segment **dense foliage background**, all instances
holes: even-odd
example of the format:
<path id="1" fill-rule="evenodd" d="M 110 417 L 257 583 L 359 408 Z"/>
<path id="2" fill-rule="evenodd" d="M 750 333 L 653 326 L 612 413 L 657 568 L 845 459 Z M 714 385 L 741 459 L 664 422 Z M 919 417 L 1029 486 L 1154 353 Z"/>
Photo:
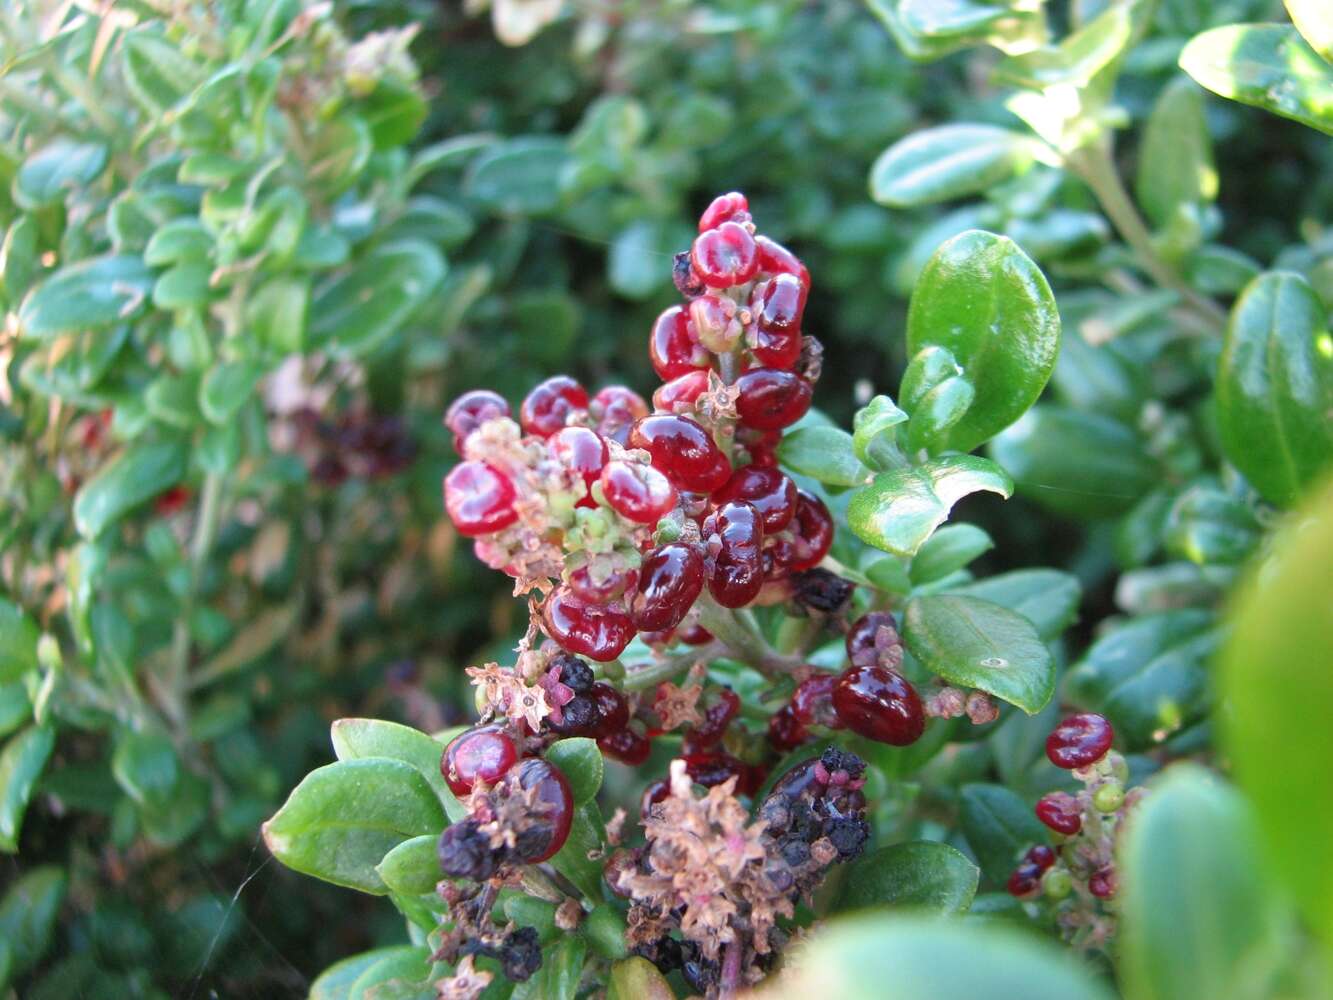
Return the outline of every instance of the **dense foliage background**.
<path id="1" fill-rule="evenodd" d="M 439 417 L 459 391 L 485 385 L 514 400 L 551 372 L 648 388 L 647 330 L 674 294 L 669 266 L 713 193 L 743 189 L 766 231 L 798 252 L 816 278 L 804 324 L 826 347 L 817 405 L 840 425 L 904 372 L 907 303 L 919 272 L 941 241 L 971 227 L 1008 235 L 1039 264 L 1055 289 L 1065 330 L 1059 363 L 1041 403 L 987 446 L 1017 484 L 1013 500 L 977 493 L 952 514 L 985 530 L 968 572 L 980 578 L 1039 564 L 1064 571 L 1051 637 L 1064 673 L 1063 702 L 1110 716 L 1138 774 L 1186 757 L 1226 771 L 1211 715 L 1221 610 L 1285 510 L 1313 491 L 1315 459 L 1328 451 L 1329 410 L 1286 413 L 1310 432 L 1297 473 L 1269 472 L 1263 421 L 1217 417 L 1218 371 L 1228 310 L 1261 271 L 1299 274 L 1310 315 L 1333 308 L 1332 72 L 1291 57 L 1298 86 L 1239 103 L 1206 96 L 1176 64 L 1187 40 L 1224 24 L 1287 19 L 1280 2 L 1048 3 L 1052 38 L 1061 39 L 1109 9 L 1131 12 L 1117 51 L 1077 49 L 1068 64 L 1018 63 L 987 43 L 1022 36 L 1034 4 L 853 2 L 595 3 L 492 0 L 493 10 L 424 2 L 232 0 L 219 4 L 12 4 L 0 14 L 0 292 L 9 318 L 0 337 L 0 736 L 0 988 L 18 996 L 301 996 L 330 962 L 403 936 L 401 916 L 383 904 L 274 865 L 258 832 L 306 772 L 327 761 L 330 721 L 374 715 L 435 732 L 474 714 L 463 667 L 504 655 L 528 623 L 505 578 L 482 567 L 441 514 L 440 480 L 456 458 Z M 937 763 L 935 815 L 954 815 L 966 783 L 1002 784 L 1028 804 L 1055 781 L 1037 742 L 1059 717 L 1059 697 L 1035 722 L 1023 719 Z M 1058 76 L 1106 136 L 1105 159 L 1042 156 L 1005 100 L 1017 90 L 1046 94 Z M 940 137 L 925 177 L 881 155 L 908 135 L 959 122 L 981 131 Z M 1320 959 L 1283 914 L 1277 936 L 1300 957 L 1280 996 L 1308 996 Z M 1298 655 L 1312 670 L 1287 697 L 1327 706 L 1330 662 L 1309 644 Z M 1149 229 L 1127 234 L 1106 167 L 1126 178 Z M 632 775 L 612 767 L 606 794 L 633 802 Z M 1011 859 L 999 848 L 983 888 L 999 889 Z M 1301 756 L 1329 761 L 1327 726 Z M 1255 429 L 1237 458 L 1235 424 Z M 950 175 L 950 146 L 973 157 Z"/>

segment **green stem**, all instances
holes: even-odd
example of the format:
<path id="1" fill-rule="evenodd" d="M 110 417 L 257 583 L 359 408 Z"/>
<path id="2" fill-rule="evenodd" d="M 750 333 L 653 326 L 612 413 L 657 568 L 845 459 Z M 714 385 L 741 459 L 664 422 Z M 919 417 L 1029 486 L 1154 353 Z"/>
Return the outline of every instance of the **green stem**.
<path id="1" fill-rule="evenodd" d="M 1176 292 L 1218 332 L 1224 331 L 1228 315 L 1213 302 L 1193 289 L 1176 270 L 1159 255 L 1152 242 L 1151 233 L 1122 182 L 1111 156 L 1109 142 L 1090 143 L 1067 156 L 1066 164 L 1092 189 L 1103 210 L 1127 244 L 1135 251 L 1145 271 L 1162 287 Z"/>
<path id="2" fill-rule="evenodd" d="M 750 623 L 743 620 L 733 611 L 722 607 L 709 597 L 704 597 L 697 606 L 699 610 L 699 623 L 726 647 L 728 654 L 746 663 L 768 676 L 778 676 L 792 673 L 804 664 L 799 657 L 784 656 L 773 649 Z"/>
<path id="3" fill-rule="evenodd" d="M 721 643 L 711 643 L 669 657 L 628 665 L 621 686 L 625 691 L 639 691 L 651 689 L 661 682 L 672 679 L 698 662 L 704 662 L 726 654 L 727 650 Z"/>
<path id="4" fill-rule="evenodd" d="M 205 479 L 189 555 L 189 579 L 180 615 L 174 625 L 168 681 L 162 694 L 165 702 L 162 707 L 165 714 L 179 727 L 183 727 L 188 719 L 189 660 L 191 647 L 190 624 L 204 567 L 214 544 L 220 520 L 223 483 L 223 476 L 211 471 Z"/>

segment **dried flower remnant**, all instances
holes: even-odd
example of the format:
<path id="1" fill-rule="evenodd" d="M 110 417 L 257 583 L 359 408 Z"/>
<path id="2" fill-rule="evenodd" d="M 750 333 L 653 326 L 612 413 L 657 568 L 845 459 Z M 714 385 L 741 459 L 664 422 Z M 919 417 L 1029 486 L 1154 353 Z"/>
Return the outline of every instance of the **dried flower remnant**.
<path id="1" fill-rule="evenodd" d="M 474 969 L 474 956 L 466 955 L 458 962 L 453 975 L 439 982 L 437 986 L 439 1000 L 477 1000 L 491 983 L 494 975 L 487 971 Z"/>

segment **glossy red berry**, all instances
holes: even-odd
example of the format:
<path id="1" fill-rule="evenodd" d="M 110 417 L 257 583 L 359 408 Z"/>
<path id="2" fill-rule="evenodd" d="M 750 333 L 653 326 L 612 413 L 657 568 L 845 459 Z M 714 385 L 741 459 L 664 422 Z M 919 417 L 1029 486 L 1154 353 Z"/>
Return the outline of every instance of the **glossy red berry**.
<path id="1" fill-rule="evenodd" d="M 744 372 L 737 380 L 738 397 L 736 402 L 737 412 L 742 422 L 748 426 L 764 430 L 777 430 L 787 427 L 801 419 L 809 409 L 813 394 L 810 384 L 793 372 L 770 368 L 757 368 Z"/>
<path id="2" fill-rule="evenodd" d="M 768 725 L 768 740 L 775 750 L 784 753 L 800 746 L 809 739 L 809 734 L 805 726 L 794 713 L 790 705 L 780 709 L 770 717 Z"/>
<path id="3" fill-rule="evenodd" d="M 579 599 L 568 587 L 559 587 L 548 596 L 542 607 L 542 620 L 546 633 L 565 650 L 601 662 L 606 662 L 617 658 L 634 636 L 634 626 L 627 612 L 617 604 L 596 604 Z"/>
<path id="4" fill-rule="evenodd" d="M 1046 750 L 1049 760 L 1058 767 L 1071 770 L 1088 766 L 1100 760 L 1110 749 L 1114 735 L 1112 726 L 1103 716 L 1091 713 L 1082 713 L 1067 718 L 1060 723 L 1047 738 Z"/>
<path id="5" fill-rule="evenodd" d="M 672 543 L 659 547 L 643 560 L 640 570 L 638 592 L 629 606 L 635 627 L 641 631 L 661 631 L 675 628 L 683 619 L 698 598 L 704 582 L 704 560 L 694 546 L 682 543 Z"/>
<path id="6" fill-rule="evenodd" d="M 736 222 L 724 222 L 719 226 L 702 233 L 696 238 L 691 250 L 691 262 L 694 270 L 709 288 L 727 288 L 749 282 L 758 271 L 758 255 L 754 238 L 746 228 Z"/>
<path id="7" fill-rule="evenodd" d="M 1092 895 L 1101 899 L 1108 899 L 1115 896 L 1118 886 L 1118 882 L 1115 870 L 1109 866 L 1095 872 L 1089 877 L 1088 888 Z"/>
<path id="8" fill-rule="evenodd" d="M 510 407 L 506 400 L 493 391 L 480 389 L 467 392 L 458 397 L 449 407 L 444 418 L 444 424 L 454 435 L 454 445 L 459 454 L 463 454 L 463 444 L 468 435 L 485 421 L 510 416 Z"/>
<path id="9" fill-rule="evenodd" d="M 733 777 L 737 779 L 736 791 L 744 793 L 744 789 L 740 786 L 747 784 L 746 778 L 747 766 L 737 758 L 725 752 L 699 752 L 685 755 L 686 772 L 693 782 L 706 787 L 713 787 L 721 784 Z"/>
<path id="10" fill-rule="evenodd" d="M 896 622 L 892 614 L 886 611 L 874 611 L 862 616 L 851 625 L 845 637 L 845 644 L 849 660 L 853 666 L 881 665 L 890 668 L 896 668 L 902 661 L 901 647 Z M 887 657 L 892 662 L 885 662 Z"/>
<path id="11" fill-rule="evenodd" d="M 651 742 L 646 735 L 641 734 L 631 727 L 625 727 L 597 740 L 598 747 L 608 756 L 630 766 L 639 766 L 647 760 L 651 753 Z"/>
<path id="12" fill-rule="evenodd" d="M 799 332 L 807 296 L 808 288 L 796 274 L 779 274 L 757 288 L 751 300 L 751 307 L 758 329 L 769 332 Z"/>
<path id="13" fill-rule="evenodd" d="M 528 864 L 536 864 L 553 856 L 565 845 L 572 824 L 574 805 L 571 789 L 565 776 L 554 766 L 541 758 L 528 758 L 519 763 L 506 774 L 504 782 L 513 789 L 510 794 L 517 794 L 520 788 L 539 803 L 534 811 L 535 829 L 542 831 L 546 836 L 532 838 L 534 842 L 520 834 L 518 846 L 521 862 Z"/>
<path id="14" fill-rule="evenodd" d="M 469 795 L 476 780 L 480 779 L 489 785 L 495 784 L 517 762 L 519 755 L 515 743 L 500 725 L 485 725 L 472 728 L 455 737 L 446 747 L 441 760 L 441 770 L 446 782 L 455 795 L 461 797 Z"/>
<path id="15" fill-rule="evenodd" d="M 762 587 L 764 580 L 762 555 L 763 529 L 759 516 L 753 507 L 743 502 L 729 502 L 722 505 L 704 521 L 702 529 L 706 550 L 706 578 L 710 594 L 722 607 L 739 608 L 753 601 Z"/>
<path id="16" fill-rule="evenodd" d="M 722 741 L 730 724 L 740 710 L 740 698 L 732 689 L 724 687 L 718 690 L 716 700 L 704 710 L 702 721 L 688 730 L 683 738 L 683 748 L 687 754 L 710 750 Z"/>
<path id="17" fill-rule="evenodd" d="M 898 746 L 908 745 L 919 739 L 924 730 L 925 719 L 924 708 L 914 687 L 898 673 L 876 666 L 850 668 L 840 676 L 833 693 L 833 703 L 839 717 L 847 727 L 866 738 Z"/>
<path id="18" fill-rule="evenodd" d="M 600 681 L 593 684 L 590 693 L 597 705 L 598 719 L 593 734 L 598 737 L 608 736 L 626 728 L 630 718 L 628 703 L 622 693 L 606 682 Z"/>
<path id="19" fill-rule="evenodd" d="M 664 779 L 660 779 L 650 783 L 643 791 L 640 801 L 640 814 L 641 822 L 649 817 L 652 806 L 665 800 L 670 794 L 670 784 Z"/>
<path id="20" fill-rule="evenodd" d="M 797 685 L 790 702 L 790 708 L 793 714 L 803 725 L 818 724 L 834 728 L 842 728 L 843 724 L 833 705 L 833 693 L 839 679 L 839 675 L 819 671 Z"/>
<path id="21" fill-rule="evenodd" d="M 834 533 L 834 521 L 825 504 L 816 496 L 804 490 L 798 490 L 797 508 L 792 522 L 785 531 L 792 539 L 792 553 L 787 568 L 792 572 L 800 572 L 818 565 L 827 554 L 832 544 Z"/>
<path id="22" fill-rule="evenodd" d="M 566 425 L 571 416 L 587 409 L 589 405 L 589 398 L 585 389 L 570 376 L 558 375 L 547 379 L 533 388 L 523 400 L 520 409 L 520 424 L 525 432 L 547 438 Z"/>
<path id="23" fill-rule="evenodd" d="M 1052 830 L 1066 836 L 1076 835 L 1082 829 L 1082 810 L 1076 797 L 1064 791 L 1056 791 L 1044 795 L 1035 805 L 1035 814 L 1042 823 Z"/>
<path id="24" fill-rule="evenodd" d="M 802 346 L 802 337 L 799 330 L 762 330 L 756 328 L 750 340 L 751 350 L 759 366 L 774 369 L 789 370 L 796 366 L 801 356 Z"/>
<path id="25" fill-rule="evenodd" d="M 1057 858 L 1055 852 L 1050 846 L 1043 844 L 1036 844 L 1026 852 L 1025 861 L 1034 865 L 1043 873 L 1053 866 Z"/>
<path id="26" fill-rule="evenodd" d="M 709 354 L 697 340 L 691 328 L 689 312 L 682 306 L 674 305 L 662 312 L 655 321 L 650 337 L 649 348 L 650 360 L 658 376 L 664 380 L 671 380 L 694 370 L 709 367 Z"/>
<path id="27" fill-rule="evenodd" d="M 488 463 L 480 461 L 465 461 L 454 467 L 444 480 L 444 498 L 446 510 L 460 534 L 470 537 L 493 533 L 517 522 L 518 515 L 514 506 L 517 494 L 513 483 L 505 473 Z"/>
<path id="28" fill-rule="evenodd" d="M 1042 873 L 1032 864 L 1024 862 L 1012 873 L 1006 884 L 1007 891 L 1012 895 L 1019 898 L 1027 897 L 1036 893 L 1040 887 L 1040 878 Z"/>
<path id="29" fill-rule="evenodd" d="M 698 232 L 703 233 L 715 228 L 725 222 L 745 222 L 750 220 L 747 197 L 739 192 L 732 192 L 716 196 L 699 218 Z"/>
<path id="30" fill-rule="evenodd" d="M 600 476 L 601 489 L 608 504 L 619 514 L 628 520 L 641 524 L 655 524 L 676 506 L 678 492 L 665 475 L 655 467 L 636 462 L 613 460 L 606 465 Z"/>
<path id="31" fill-rule="evenodd" d="M 648 450 L 654 465 L 679 489 L 709 494 L 725 483 L 731 476 L 730 464 L 704 427 L 687 417 L 673 414 L 654 414 L 640 420 L 631 428 L 630 443 L 632 447 Z"/>
<path id="32" fill-rule="evenodd" d="M 659 413 L 675 413 L 682 409 L 687 410 L 692 408 L 695 403 L 709 388 L 709 371 L 702 369 L 695 369 L 659 386 L 653 395 L 653 408 Z"/>
<path id="33" fill-rule="evenodd" d="M 582 426 L 568 426 L 560 429 L 551 438 L 551 452 L 564 467 L 578 474 L 584 483 L 585 489 L 590 491 L 592 484 L 597 481 L 609 459 L 609 449 L 604 439 L 594 431 Z M 595 508 L 597 503 L 586 493 L 576 506 Z"/>
<path id="34" fill-rule="evenodd" d="M 759 271 L 764 274 L 772 275 L 785 273 L 795 275 L 808 290 L 810 286 L 810 277 L 808 269 L 789 249 L 763 235 L 757 235 L 755 239 Z"/>
<path id="35" fill-rule="evenodd" d="M 713 641 L 714 637 L 707 629 L 697 623 L 680 629 L 676 634 L 676 639 L 685 645 L 700 646 Z"/>
<path id="36" fill-rule="evenodd" d="M 726 484 L 713 493 L 712 500 L 718 504 L 734 501 L 745 501 L 755 508 L 762 520 L 765 533 L 777 532 L 786 527 L 795 514 L 798 500 L 797 488 L 793 480 L 775 468 L 758 467 L 751 465 L 735 470 Z"/>
<path id="37" fill-rule="evenodd" d="M 568 587 L 580 600 L 595 604 L 603 604 L 617 601 L 625 595 L 634 591 L 638 583 L 639 575 L 637 570 L 630 568 L 594 571 L 588 564 L 569 572 L 567 583 Z"/>
<path id="38" fill-rule="evenodd" d="M 629 431 L 633 423 L 650 412 L 644 399 L 630 388 L 622 385 L 614 385 L 601 388 L 593 398 L 590 405 L 590 414 L 596 422 L 596 431 L 602 436 L 616 441 L 622 445 L 627 444 Z"/>

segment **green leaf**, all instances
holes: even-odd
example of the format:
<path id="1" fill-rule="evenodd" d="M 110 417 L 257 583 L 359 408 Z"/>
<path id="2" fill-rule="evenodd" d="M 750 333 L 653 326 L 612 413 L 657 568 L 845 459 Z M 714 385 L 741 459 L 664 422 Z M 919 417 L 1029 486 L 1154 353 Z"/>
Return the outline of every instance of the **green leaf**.
<path id="1" fill-rule="evenodd" d="M 0 752 L 0 851 L 16 853 L 24 816 L 35 785 L 54 748 L 55 733 L 52 727 L 33 725 L 11 738 Z"/>
<path id="2" fill-rule="evenodd" d="M 1233 629 L 1220 658 L 1220 687 L 1226 709 L 1218 714 L 1224 741 L 1241 786 L 1254 803 L 1273 870 L 1302 908 L 1307 920 L 1327 944 L 1333 945 L 1333 868 L 1320 862 L 1333 838 L 1333 730 L 1326 722 L 1327 706 L 1333 702 L 1333 621 L 1328 611 L 1333 605 L 1333 481 L 1327 481 L 1302 510 L 1291 515 L 1274 540 L 1271 556 L 1258 564 L 1233 599 Z"/>
<path id="3" fill-rule="evenodd" d="M 367 354 L 399 329 L 425 303 L 447 273 L 444 259 L 434 247 L 416 240 L 402 240 L 378 247 L 350 270 L 316 291 L 311 304 L 312 320 L 309 327 L 313 345 L 330 345 L 353 355 Z"/>
<path id="4" fill-rule="evenodd" d="M 949 589 L 949 593 L 973 597 L 996 603 L 1016 612 L 1033 623 L 1040 637 L 1047 642 L 1056 638 L 1075 618 L 1081 596 L 1081 588 L 1077 577 L 1053 569 L 1033 568 L 1001 574 Z"/>
<path id="5" fill-rule="evenodd" d="M 893 207 L 907 207 L 936 203 L 984 191 L 1027 169 L 1033 161 L 1035 142 L 1021 133 L 993 125 L 956 123 L 923 130 L 898 141 L 882 153 L 870 170 L 870 194 L 876 202 Z"/>
<path id="6" fill-rule="evenodd" d="M 1270 272 L 1251 282 L 1233 309 L 1220 361 L 1217 379 L 1217 426 L 1226 455 L 1259 491 L 1274 504 L 1288 505 L 1333 458 L 1333 339 L 1323 306 L 1304 278 L 1292 272 Z"/>
<path id="7" fill-rule="evenodd" d="M 49 947 L 58 914 L 68 887 L 68 878 L 65 871 L 55 866 L 36 867 L 12 882 L 0 903 L 0 939 L 10 944 L 13 958 L 12 972 L 17 977 L 37 965 Z"/>
<path id="8" fill-rule="evenodd" d="M 602 850 L 604 846 L 603 824 L 596 804 L 591 802 L 576 808 L 568 840 L 563 847 L 552 857 L 550 864 L 573 883 L 589 900 L 598 901 L 603 898 L 602 881 L 602 867 L 600 862 L 589 859 L 588 855 Z"/>
<path id="9" fill-rule="evenodd" d="M 213 237 L 195 217 L 172 219 L 155 231 L 144 249 L 144 262 L 153 267 L 163 267 L 185 262 L 201 262 L 207 260 L 214 246 Z"/>
<path id="10" fill-rule="evenodd" d="M 1217 94 L 1299 122 L 1333 135 L 1333 68 L 1314 52 L 1293 26 L 1278 24 L 1230 24 L 1208 30 L 1192 39 L 1180 54 L 1179 65 L 1198 83 Z"/>
<path id="11" fill-rule="evenodd" d="M 429 982 L 432 964 L 428 947 L 418 946 L 384 955 L 361 971 L 348 990 L 348 1000 L 435 1000 L 438 994 Z"/>
<path id="12" fill-rule="evenodd" d="M 37 648 L 40 632 L 35 622 L 16 605 L 0 597 L 0 683 L 14 681 L 38 667 Z"/>
<path id="13" fill-rule="evenodd" d="M 1111 1000 L 1112 993 L 1098 982 L 1075 957 L 1025 930 L 906 914 L 868 914 L 835 920 L 817 930 L 789 970 L 790 979 L 783 982 L 784 997 L 835 997 L 839 1000 L 1016 1000 Z"/>
<path id="14" fill-rule="evenodd" d="M 306 776 L 279 811 L 261 828 L 270 851 L 287 867 L 334 883 L 380 896 L 389 891 L 375 869 L 389 851 L 407 839 L 440 832 L 446 823 L 439 800 L 419 771 L 402 761 L 385 758 L 343 760 L 317 769 Z"/>
<path id="15" fill-rule="evenodd" d="M 465 815 L 465 811 L 445 782 L 440 767 L 445 745 L 414 728 L 395 723 L 376 719 L 345 718 L 334 721 L 331 728 L 331 738 L 335 753 L 340 761 L 368 758 L 389 758 L 406 763 L 416 769 L 440 798 L 450 817 L 455 820 Z"/>
<path id="16" fill-rule="evenodd" d="M 427 104 L 416 85 L 385 76 L 378 81 L 374 91 L 364 99 L 362 111 L 370 128 L 372 140 L 377 150 L 391 150 L 406 145 L 417 133 L 427 114 Z"/>
<path id="17" fill-rule="evenodd" d="M 149 27 L 126 34 L 123 45 L 124 59 L 123 65 L 126 84 L 131 94 L 151 117 L 160 118 L 203 79 L 203 71 L 195 62 L 182 53 L 180 45 L 162 37 Z"/>
<path id="18" fill-rule="evenodd" d="M 961 829 L 987 878 L 995 884 L 1003 886 L 1023 853 L 1035 843 L 1046 843 L 1047 830 L 1036 817 L 1031 806 L 1012 791 L 1002 785 L 982 784 L 969 784 L 962 787 L 959 802 L 959 820 Z"/>
<path id="19" fill-rule="evenodd" d="M 878 395 L 853 415 L 853 450 L 857 458 L 866 465 L 875 469 L 893 468 L 900 463 L 895 428 L 907 420 L 909 416 L 887 396 Z"/>
<path id="20" fill-rule="evenodd" d="M 59 269 L 28 294 L 19 310 L 19 320 L 24 334 L 34 337 L 46 337 L 87 328 L 113 325 L 133 315 L 142 307 L 153 285 L 153 274 L 137 256 L 105 256 L 83 260 Z"/>
<path id="21" fill-rule="evenodd" d="M 15 219 L 6 232 L 0 248 L 0 292 L 11 307 L 15 307 L 28 289 L 39 268 L 38 239 L 38 225 L 34 216 L 24 214 Z"/>
<path id="22" fill-rule="evenodd" d="M 257 339 L 268 348 L 282 355 L 298 352 L 304 349 L 307 325 L 307 313 L 310 297 L 310 284 L 308 279 L 286 275 L 277 275 L 261 285 L 246 304 L 246 321 Z"/>
<path id="23" fill-rule="evenodd" d="M 204 262 L 186 262 L 172 266 L 158 277 L 152 289 L 152 301 L 156 308 L 169 311 L 187 309 L 204 306 L 217 297 L 217 292 L 210 284 L 212 269 Z"/>
<path id="24" fill-rule="evenodd" d="M 636 956 L 615 962 L 611 965 L 607 981 L 606 1000 L 676 1000 L 676 994 L 660 971 L 647 959 Z"/>
<path id="25" fill-rule="evenodd" d="M 627 927 L 625 918 L 615 906 L 603 903 L 596 906 L 589 912 L 579 929 L 594 951 L 602 957 L 614 960 L 624 959 L 627 954 L 625 935 Z"/>
<path id="26" fill-rule="evenodd" d="M 1333 12 L 1323 0 L 1285 0 L 1286 9 L 1291 19 L 1307 43 L 1327 61 L 1333 64 Z"/>
<path id="27" fill-rule="evenodd" d="M 67 193 L 79 191 L 92 184 L 105 167 L 108 159 L 108 150 L 105 144 L 58 138 L 29 154 L 19 168 L 13 182 L 13 198 L 24 209 L 34 211 L 63 200 Z"/>
<path id="28" fill-rule="evenodd" d="M 858 458 L 854 449 L 852 435 L 839 428 L 821 425 L 813 425 L 798 428 L 784 435 L 777 449 L 778 456 L 783 465 L 789 469 L 828 485 L 849 487 L 863 484 L 870 478 L 871 472 Z"/>
<path id="29" fill-rule="evenodd" d="M 178 483 L 185 476 L 188 453 L 186 446 L 177 440 L 133 444 L 80 488 L 75 498 L 73 513 L 76 528 L 85 539 L 92 540 L 134 508 Z"/>
<path id="30" fill-rule="evenodd" d="M 1015 55 L 1001 62 L 995 69 L 996 79 L 1012 86 L 1037 91 L 1060 87 L 1083 89 L 1117 61 L 1132 42 L 1133 24 L 1130 9 L 1133 3 L 1111 6 L 1065 37 L 1058 45 L 1041 47 L 1031 52 Z"/>
<path id="31" fill-rule="evenodd" d="M 324 970 L 311 984 L 308 1000 L 350 1000 L 351 987 L 363 973 L 383 960 L 397 958 L 404 955 L 417 955 L 421 952 L 418 947 L 406 945 L 379 948 L 358 954 L 338 962 Z"/>
<path id="32" fill-rule="evenodd" d="M 7 736 L 15 731 L 29 720 L 32 714 L 32 704 L 25 684 L 21 680 L 7 683 L 0 683 L 0 737 Z"/>
<path id="33" fill-rule="evenodd" d="M 405 841 L 392 848 L 374 868 L 390 891 L 404 895 L 419 895 L 433 892 L 442 876 L 438 854 L 439 835 L 426 834 Z"/>
<path id="34" fill-rule="evenodd" d="M 173 743 L 163 732 L 130 732 L 121 738 L 112 757 L 111 769 L 118 785 L 139 805 L 149 807 L 160 807 L 169 801 L 181 775 L 182 768 Z"/>
<path id="35" fill-rule="evenodd" d="M 1259 985 L 1264 974 L 1273 975 L 1283 927 L 1275 903 L 1277 897 L 1263 869 L 1255 864 L 1259 844 L 1252 816 L 1243 798 L 1212 774 L 1193 764 L 1173 766 L 1153 787 L 1127 827 L 1118 867 L 1120 911 L 1123 917 L 1119 966 L 1127 995 L 1139 1000 L 1193 1000 L 1205 996 L 1270 995 L 1267 990 L 1243 989 L 1242 984 Z"/>
<path id="36" fill-rule="evenodd" d="M 509 215 L 540 215 L 552 212 L 560 203 L 560 179 L 569 158 L 564 141 L 556 137 L 530 136 L 506 140 L 495 144 L 471 163 L 464 182 L 465 193 L 488 208 Z"/>
<path id="37" fill-rule="evenodd" d="M 931 460 L 920 466 L 895 469 L 878 474 L 872 483 L 853 494 L 848 510 L 848 523 L 858 537 L 869 544 L 901 556 L 913 556 L 946 518 L 954 504 L 964 496 L 980 491 L 991 491 L 1007 498 L 1012 492 L 1013 485 L 1007 474 L 995 464 L 976 456 L 956 455 Z"/>
<path id="38" fill-rule="evenodd" d="M 959 686 L 979 689 L 1017 706 L 1029 714 L 1036 714 L 1048 703 L 1055 690 L 1055 664 L 1031 621 L 1003 606 L 974 597 L 949 594 L 914 597 L 905 608 L 902 640 L 913 656 L 934 673 Z"/>
<path id="39" fill-rule="evenodd" d="M 1159 227 L 1168 224 L 1182 206 L 1210 204 L 1218 195 L 1218 178 L 1201 92 L 1189 79 L 1178 78 L 1162 90 L 1150 114 L 1144 130 L 1136 177 L 1136 197 L 1148 217 Z"/>
<path id="40" fill-rule="evenodd" d="M 544 950 L 541 968 L 528 980 L 517 985 L 511 995 L 512 1000 L 574 1000 L 581 980 L 586 956 L 587 945 L 581 936 L 564 935 L 552 946 Z"/>
<path id="41" fill-rule="evenodd" d="M 155 419 L 172 427 L 184 430 L 192 430 L 200 421 L 198 402 L 200 378 L 194 372 L 181 375 L 163 374 L 154 379 L 143 393 L 143 400 L 147 413 Z"/>
<path id="42" fill-rule="evenodd" d="M 907 447 L 912 451 L 925 450 L 930 453 L 937 453 L 946 449 L 950 430 L 964 418 L 976 399 L 975 387 L 964 377 L 952 377 L 944 380 L 925 393 L 914 408 L 907 429 Z"/>
<path id="43" fill-rule="evenodd" d="M 1135 618 L 1102 635 L 1065 677 L 1064 697 L 1081 708 L 1101 713 L 1111 721 L 1121 742 L 1130 750 L 1147 749 L 1161 742 L 1185 723 L 1201 716 L 1207 693 L 1207 662 L 1219 644 L 1214 613 L 1197 609 L 1185 609 Z"/>
<path id="44" fill-rule="evenodd" d="M 1134 431 L 1111 417 L 1040 403 L 990 443 L 989 456 L 1012 475 L 1020 493 L 1056 513 L 1074 517 L 1108 517 L 1125 512 L 1160 481 L 1160 473 Z"/>
<path id="45" fill-rule="evenodd" d="M 924 543 L 911 562 L 910 579 L 915 586 L 939 580 L 964 567 L 994 546 L 993 541 L 985 530 L 970 524 L 959 524 L 942 527 Z"/>
<path id="46" fill-rule="evenodd" d="M 1239 564 L 1249 556 L 1262 536 L 1262 529 L 1251 507 L 1216 484 L 1201 482 L 1178 496 L 1172 505 L 1164 525 L 1165 544 L 1171 554 L 1188 559 L 1201 566 Z"/>
<path id="47" fill-rule="evenodd" d="M 838 912 L 882 906 L 911 907 L 943 914 L 963 913 L 968 909 L 975 894 L 979 878 L 979 869 L 959 851 L 944 844 L 930 841 L 917 841 L 892 845 L 865 855 L 850 865 L 834 910 Z"/>
<path id="48" fill-rule="evenodd" d="M 257 364 L 242 361 L 222 364 L 210 370 L 204 377 L 199 387 L 199 406 L 206 418 L 214 424 L 224 425 L 233 420 L 244 404 L 252 398 L 257 382 L 264 372 Z"/>
<path id="49" fill-rule="evenodd" d="M 560 740 L 549 747 L 543 757 L 562 772 L 570 784 L 575 804 L 580 805 L 591 802 L 602 785 L 604 766 L 602 755 L 594 740 L 583 737 L 573 737 Z"/>
<path id="50" fill-rule="evenodd" d="M 607 260 L 608 282 L 617 293 L 633 300 L 646 300 L 668 283 L 667 269 L 662 266 L 663 259 L 669 257 L 682 245 L 688 245 L 693 234 L 679 226 L 656 220 L 641 220 L 632 223 L 615 236 L 609 249 Z"/>
<path id="51" fill-rule="evenodd" d="M 968 452 L 1017 420 L 1035 401 L 1052 373 L 1059 349 L 1061 323 L 1050 288 L 1037 265 L 1009 239 L 979 230 L 969 230 L 945 242 L 928 261 L 912 293 L 907 322 L 907 346 L 909 357 L 932 345 L 948 349 L 975 390 L 975 400 L 948 434 L 948 447 Z"/>

